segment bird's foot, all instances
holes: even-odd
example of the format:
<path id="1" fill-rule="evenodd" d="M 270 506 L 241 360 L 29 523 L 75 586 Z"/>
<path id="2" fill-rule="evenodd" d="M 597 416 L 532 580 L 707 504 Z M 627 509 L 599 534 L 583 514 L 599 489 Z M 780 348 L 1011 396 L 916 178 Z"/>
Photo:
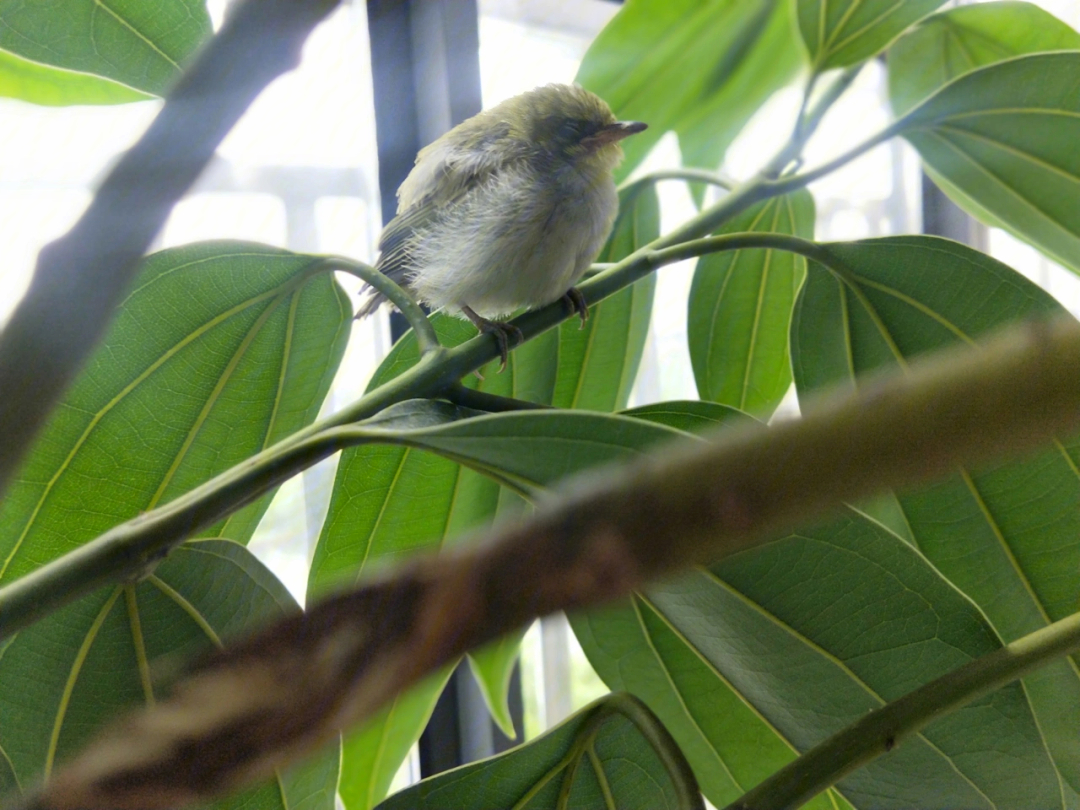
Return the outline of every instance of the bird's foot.
<path id="1" fill-rule="evenodd" d="M 579 329 L 584 329 L 585 324 L 589 316 L 589 309 L 586 301 L 583 295 L 577 288 L 571 287 L 564 295 L 562 299 L 567 305 L 572 314 L 577 313 L 580 319 Z"/>
<path id="2" fill-rule="evenodd" d="M 469 306 L 462 306 L 461 310 L 481 333 L 488 333 L 494 336 L 498 344 L 501 361 L 499 373 L 505 370 L 512 338 L 514 347 L 524 342 L 524 336 L 520 329 L 512 324 L 494 321 L 478 316 Z"/>

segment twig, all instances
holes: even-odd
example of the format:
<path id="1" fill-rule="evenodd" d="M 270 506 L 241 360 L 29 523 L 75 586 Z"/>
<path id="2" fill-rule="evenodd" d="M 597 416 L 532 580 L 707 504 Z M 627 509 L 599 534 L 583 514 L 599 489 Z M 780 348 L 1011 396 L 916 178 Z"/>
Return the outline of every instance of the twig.
<path id="1" fill-rule="evenodd" d="M 625 182 L 619 186 L 619 191 L 623 192 L 636 186 L 668 180 L 680 180 L 688 182 L 699 182 L 717 186 L 729 190 L 733 188 L 735 184 L 715 172 L 689 167 L 681 167 L 681 168 L 658 170 Z"/>
<path id="2" fill-rule="evenodd" d="M 407 292 L 388 276 L 361 262 L 340 256 L 328 256 L 321 259 L 322 266 L 353 275 L 370 285 L 389 300 L 404 316 L 416 334 L 418 347 L 422 355 L 438 349 L 440 345 L 437 335 L 426 314 Z"/>
<path id="3" fill-rule="evenodd" d="M 602 469 L 565 485 L 562 500 L 538 511 L 533 519 L 490 532 L 485 543 L 460 546 L 452 553 L 415 559 L 394 577 L 327 600 L 211 658 L 179 686 L 174 696 L 114 727 L 51 781 L 36 806 L 46 808 L 156 808 L 200 799 L 257 779 L 368 717 L 395 694 L 437 667 L 539 615 L 602 603 L 691 564 L 709 562 L 759 543 L 848 501 L 940 477 L 956 467 L 1027 451 L 1080 426 L 1080 324 L 1071 319 L 1013 327 L 980 348 L 955 349 L 913 365 L 907 374 L 876 379 L 809 410 L 805 418 L 769 428 L 736 428 L 714 435 L 714 442 L 690 442 L 620 467 Z"/>
<path id="4" fill-rule="evenodd" d="M 388 407 L 408 399 L 441 397 L 454 389 L 460 379 L 495 358 L 498 352 L 492 341 L 481 336 L 452 349 L 440 348 L 423 356 L 416 366 L 337 413 L 297 433 L 162 506 L 119 525 L 78 548 L 38 568 L 0 590 L 0 640 L 7 637 L 63 605 L 107 583 L 141 575 L 184 539 L 251 502 L 255 498 L 342 447 L 332 430 L 368 419 Z M 592 301 L 599 301 L 662 265 L 685 258 L 685 249 L 667 256 L 644 251 L 631 262 L 618 263 L 614 268 L 627 267 L 631 272 L 620 279 L 601 274 L 578 287 Z M 516 319 L 527 339 L 569 317 L 567 309 L 560 301 L 551 306 Z M 732 236 L 704 240 L 698 245 L 702 253 L 746 246 Z M 773 234 L 746 234 L 757 244 Z M 319 272 L 330 268 L 317 262 L 307 272 Z"/>
<path id="5" fill-rule="evenodd" d="M 472 389 L 458 383 L 451 386 L 445 391 L 444 396 L 452 403 L 477 410 L 492 413 L 508 412 L 526 410 L 552 410 L 551 406 L 493 394 Z"/>
<path id="6" fill-rule="evenodd" d="M 0 494 L 57 401 L 101 338 L 146 249 L 176 202 L 198 177 L 222 139 L 259 92 L 272 80 L 298 64 L 301 47 L 311 29 L 337 5 L 338 0 L 248 0 L 237 7 L 224 26 L 180 80 L 148 130 L 109 173 L 86 212 L 68 234 L 42 249 L 30 288 L 0 337 Z"/>

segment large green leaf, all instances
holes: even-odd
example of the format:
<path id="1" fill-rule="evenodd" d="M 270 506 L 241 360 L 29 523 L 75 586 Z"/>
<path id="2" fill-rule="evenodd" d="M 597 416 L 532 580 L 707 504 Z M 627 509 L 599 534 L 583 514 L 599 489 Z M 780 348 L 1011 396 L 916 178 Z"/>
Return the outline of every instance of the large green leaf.
<path id="1" fill-rule="evenodd" d="M 1025 55 L 973 70 L 952 81 L 903 117 L 901 134 L 915 146 L 929 170 L 948 195 L 973 215 L 1005 228 L 1076 271 L 1080 271 L 1080 206 L 1075 205 L 1080 193 L 1080 153 L 1074 147 L 1080 135 L 1080 52 Z"/>
<path id="2" fill-rule="evenodd" d="M 908 27 L 944 4 L 945 0 L 796 0 L 798 25 L 815 70 L 820 71 L 854 64 L 873 56 L 886 47 Z"/>
<path id="3" fill-rule="evenodd" d="M 646 121 L 650 129 L 623 143 L 626 159 L 618 174 L 621 179 L 634 169 L 665 132 L 675 130 L 688 139 L 694 159 L 715 167 L 730 141 L 760 104 L 792 75 L 800 60 L 796 47 L 783 47 L 791 38 L 789 13 L 783 0 L 629 0 L 593 42 L 578 71 L 577 82 L 604 98 L 621 119 Z"/>
<path id="4" fill-rule="evenodd" d="M 613 414 L 553 409 L 484 414 L 428 400 L 414 400 L 397 405 L 364 424 L 373 441 L 397 444 L 433 452 L 463 464 L 531 497 L 570 475 L 588 468 L 626 458 L 661 442 L 689 438 L 685 433 L 660 424 Z"/>
<path id="5" fill-rule="evenodd" d="M 682 165 L 714 169 L 720 166 L 728 148 L 750 119 L 770 96 L 793 79 L 804 62 L 793 18 L 793 5 L 787 0 L 777 0 L 759 36 L 755 39 L 747 37 L 740 42 L 741 50 L 733 49 L 732 57 L 738 56 L 738 63 L 724 80 L 713 85 L 704 97 L 688 107 L 672 126 L 678 136 Z M 702 197 L 694 193 L 699 205 Z"/>
<path id="6" fill-rule="evenodd" d="M 635 646 L 638 652 L 615 668 L 671 727 L 714 801 L 732 798 L 769 772 L 758 758 L 761 750 L 772 751 L 768 766 L 782 763 L 870 709 L 976 656 L 1001 646 L 980 613 L 907 544 L 880 526 L 853 513 L 847 518 L 723 563 L 706 576 L 708 601 L 679 612 L 685 582 L 671 583 L 648 596 L 656 614 L 678 625 L 666 638 L 676 656 L 659 668 L 641 657 L 661 641 L 639 638 L 630 642 L 608 630 L 594 634 L 598 642 Z M 683 432 L 625 416 L 566 411 L 516 412 L 460 419 L 460 409 L 422 402 L 406 403 L 367 424 L 373 433 L 384 429 L 385 439 L 433 450 L 528 491 L 546 488 L 575 470 L 640 454 L 663 440 L 692 440 Z M 1049 784 L 1058 799 L 1052 769 L 1021 689 L 1016 687 L 987 699 L 923 736 L 924 742 L 901 749 L 851 780 L 848 792 L 865 804 L 891 780 L 911 785 L 900 797 L 910 807 L 915 796 L 933 806 L 987 806 L 979 791 L 1006 805 L 1025 794 L 1044 806 Z M 650 410 L 655 419 L 666 410 L 684 424 L 715 422 L 734 417 L 726 406 L 714 405 L 715 415 L 667 402 Z M 739 777 L 725 781 L 723 751 L 740 751 Z M 737 693 L 717 706 L 732 678 L 739 678 Z M 650 692 L 635 679 L 639 673 L 644 680 L 659 676 L 657 691 Z M 800 608 L 810 594 L 818 594 L 814 609 L 804 616 Z M 750 742 L 746 751 L 728 739 L 728 732 Z M 745 700 L 753 711 L 727 712 Z M 807 583 L 797 599 L 793 594 L 797 582 Z M 739 584 L 716 586 L 717 576 Z M 753 590 L 774 579 L 775 589 Z M 685 677 L 680 686 L 670 686 L 671 679 Z M 583 645 L 590 651 L 590 639 L 583 633 Z M 606 678 L 603 661 L 593 660 Z"/>
<path id="7" fill-rule="evenodd" d="M 651 810 L 662 808 L 704 808 L 696 783 L 676 744 L 648 708 L 629 695 L 607 695 L 533 741 L 500 755 L 437 775 L 396 794 L 380 806 L 381 810 L 429 810 L 473 807 L 488 810 L 530 810 L 596 807 Z"/>
<path id="8" fill-rule="evenodd" d="M 200 540 L 179 547 L 140 583 L 113 586 L 74 602 L 17 635 L 0 656 L 0 760 L 10 768 L 24 791 L 33 787 L 67 757 L 77 752 L 102 725 L 115 719 L 121 711 L 149 702 L 167 692 L 169 674 L 193 655 L 220 645 L 223 640 L 299 610 L 285 589 L 243 546 L 225 540 Z M 339 758 L 336 747 L 303 766 L 279 774 L 276 780 L 220 802 L 220 807 L 286 808 L 290 810 L 333 810 Z"/>
<path id="9" fill-rule="evenodd" d="M 804 258 L 781 251 L 753 249 L 711 254 L 699 259 L 689 297 L 688 336 L 690 355 L 700 397 L 764 416 L 771 414 L 791 385 L 788 335 L 793 303 L 806 271 Z M 808 239 L 814 236 L 814 199 L 804 190 L 758 204 L 725 225 L 720 233 L 761 232 L 794 234 Z"/>
<path id="10" fill-rule="evenodd" d="M 880 690 L 878 701 L 891 699 L 914 686 L 907 679 L 926 680 L 952 665 L 949 646 L 968 638 L 968 656 L 998 645 L 976 610 L 895 536 L 853 513 L 841 519 L 727 560 L 671 586 L 653 589 L 621 606 L 572 617 L 573 626 L 590 659 L 610 687 L 637 693 L 663 718 L 695 768 L 707 796 L 716 806 L 726 803 L 792 759 L 837 719 L 832 714 L 843 699 L 866 700 L 862 691 Z M 1007 743 L 1047 776 L 1044 751 L 1030 744 L 1035 732 L 1021 695 L 1013 694 L 1010 707 L 990 721 L 974 713 L 956 722 L 980 742 L 966 748 L 955 743 L 940 750 L 943 759 L 974 764 L 982 779 L 994 778 L 997 724 L 1019 708 L 1029 719 L 1024 728 L 1010 730 Z M 719 422 L 746 417 L 722 405 L 662 403 L 629 413 L 702 432 Z M 841 786 L 845 796 L 860 806 L 880 807 L 881 780 L 896 779 L 896 764 L 887 760 Z M 930 796 L 954 790 L 955 806 L 988 806 L 959 799 L 969 788 L 945 767 L 916 761 L 925 749 L 901 764 L 917 775 L 910 782 L 921 783 L 923 773 L 935 773 L 942 783 L 923 787 Z M 853 663 L 847 679 L 823 665 L 832 652 Z M 897 797 L 899 805 L 936 806 L 910 786 L 910 798 Z M 847 801 L 838 795 L 818 797 L 811 806 L 828 808 Z M 808 721 L 818 700 L 831 720 Z M 790 636 L 800 640 L 806 649 L 795 655 Z M 906 639 L 894 634 L 899 621 L 911 635 Z M 938 625 L 929 615 L 938 611 L 949 617 Z M 910 606 L 914 602 L 925 612 L 922 623 Z M 973 751 L 985 748 L 991 753 L 972 758 Z M 809 700 L 798 692 L 812 684 Z M 755 617 L 742 627 L 739 614 Z M 788 693 L 778 706 L 775 695 Z M 931 729 L 949 735 L 957 730 Z"/>
<path id="11" fill-rule="evenodd" d="M 793 757 L 869 711 L 1001 645 L 980 612 L 913 549 L 879 525 L 851 513 L 825 525 L 812 527 L 635 596 L 630 604 L 577 616 L 572 621 L 592 664 L 610 686 L 638 693 L 666 723 L 694 766 L 707 796 L 716 806 L 729 802 Z M 1058 783 L 1020 686 L 1015 684 L 930 725 L 921 734 L 840 782 L 838 790 L 855 808 L 1060 807 Z"/>
<path id="12" fill-rule="evenodd" d="M 351 323 L 349 302 L 328 273 L 310 275 L 311 257 L 253 244 L 219 241 L 166 250 L 148 258 L 105 339 L 50 420 L 0 507 L 0 582 L 10 580 L 78 546 L 119 523 L 174 498 L 313 421 L 339 363 Z M 246 543 L 268 502 L 269 494 L 208 531 Z"/>
<path id="13" fill-rule="evenodd" d="M 521 499 L 494 482 L 451 461 L 406 447 L 364 446 L 342 452 L 329 509 L 314 556 L 309 581 L 308 598 L 314 598 L 347 579 L 353 582 L 370 573 L 372 568 L 437 546 L 468 529 L 524 509 Z M 346 738 L 341 793 L 348 810 L 368 809 L 384 797 L 399 766 L 422 731 L 447 678 L 446 673 L 414 687 L 372 721 Z M 469 378 L 465 383 L 484 392 L 550 404 L 554 386 L 559 334 L 553 330 L 511 352 L 505 372 L 497 374 L 497 361 L 483 368 L 484 380 Z M 473 659 L 473 670 L 495 718 L 512 736 L 513 730 L 506 701 L 507 683 L 517 652 L 519 635 L 484 650 Z M 372 379 L 369 390 L 387 383 L 419 360 L 414 334 L 410 332 L 398 342 Z M 476 336 L 476 328 L 459 319 L 438 315 L 432 318 L 442 345 L 455 346 Z"/>
<path id="14" fill-rule="evenodd" d="M 123 85 L 91 75 L 51 67 L 27 60 L 10 53 L 0 51 L 0 96 L 14 98 L 33 103 L 52 106 L 103 104 L 118 104 L 145 99 L 151 97 Z"/>
<path id="15" fill-rule="evenodd" d="M 56 67 L 102 76 L 148 93 L 162 95 L 178 76 L 184 63 L 212 31 L 204 0 L 110 0 L 108 4 L 95 0 L 66 0 L 61 4 L 15 0 L 0 0 L 0 48 L 27 59 Z"/>
<path id="16" fill-rule="evenodd" d="M 974 69 L 1020 55 L 1038 52 L 1080 49 L 1080 34 L 1044 10 L 1030 3 L 999 0 L 954 8 L 927 18 L 892 45 L 888 53 L 890 102 L 897 115 L 902 115 L 948 82 Z"/>
<path id="17" fill-rule="evenodd" d="M 147 259 L 105 340 L 53 416 L 0 508 L 0 579 L 10 580 L 80 545 L 110 527 L 176 496 L 314 420 L 340 359 L 350 323 L 349 302 L 328 274 L 310 275 L 311 258 L 258 245 L 210 243 L 161 252 Z M 95 593 L 17 635 L 0 660 L 0 693 L 22 708 L 0 710 L 0 739 L 24 788 L 49 769 L 54 756 L 72 750 L 119 705 L 143 698 L 150 673 L 146 662 L 165 653 L 191 653 L 192 637 L 207 643 L 206 627 L 218 635 L 239 631 L 243 618 L 263 616 L 255 586 L 273 596 L 285 591 L 230 544 L 210 544 L 197 554 L 176 552 L 159 570 L 158 577 L 173 587 L 169 594 L 152 582 Z M 332 772 L 320 765 L 316 791 L 307 776 L 285 791 L 290 806 L 303 804 L 302 796 L 324 796 L 318 806 L 332 806 L 337 755 Z M 223 523 L 241 540 L 248 539 L 268 497 Z M 178 605 L 191 616 L 191 628 L 176 624 Z M 263 797 L 281 797 L 276 787 Z M 213 563 L 224 554 L 231 562 Z"/>
<path id="18" fill-rule="evenodd" d="M 1048 294 L 1006 266 L 970 248 L 935 237 L 898 237 L 822 246 L 834 274 L 812 261 L 792 324 L 792 352 L 796 384 L 801 398 L 816 389 L 883 368 L 905 368 L 912 356 L 954 344 L 976 342 L 984 333 L 1021 319 L 1062 313 L 1062 309 Z M 944 575 L 976 601 L 1007 642 L 1076 611 L 1075 576 L 1080 567 L 1080 476 L 1077 471 L 1080 442 L 1074 439 L 1036 457 L 975 472 L 963 470 L 942 484 L 898 495 L 899 504 L 917 546 Z M 1080 672 L 1071 658 L 1048 666 L 1023 681 L 1048 747 L 1068 785 L 1080 789 Z"/>
<path id="19" fill-rule="evenodd" d="M 654 613 L 636 598 L 603 610 L 570 615 L 572 627 L 592 663 L 610 688 L 628 690 L 642 698 L 655 711 L 660 713 L 695 770 L 704 793 L 714 805 L 722 805 L 793 759 L 797 751 L 698 658 L 697 651 L 658 622 L 645 623 Z M 694 433 L 704 433 L 721 424 L 753 421 L 747 414 L 725 405 L 699 401 L 674 401 L 644 406 L 622 412 L 626 415 Z M 832 791 L 809 802 L 810 810 L 835 810 L 849 805 Z"/>
<path id="20" fill-rule="evenodd" d="M 590 308 L 590 317 L 583 328 L 576 318 L 563 323 L 559 330 L 557 375 L 552 403 L 557 407 L 612 411 L 625 407 L 635 380 L 647 335 L 656 283 L 655 274 L 651 275 Z M 616 262 L 659 237 L 660 220 L 659 205 L 654 185 L 632 185 L 621 193 L 619 214 L 608 242 L 598 258 L 597 262 Z"/>

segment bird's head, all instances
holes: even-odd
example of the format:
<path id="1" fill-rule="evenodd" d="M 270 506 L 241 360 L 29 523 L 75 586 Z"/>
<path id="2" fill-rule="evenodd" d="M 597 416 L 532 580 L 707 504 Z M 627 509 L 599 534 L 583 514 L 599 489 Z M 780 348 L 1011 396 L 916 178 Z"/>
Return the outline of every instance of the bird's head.
<path id="1" fill-rule="evenodd" d="M 507 100 L 493 109 L 510 127 L 515 136 L 529 143 L 533 149 L 557 162 L 562 161 L 584 170 L 611 171 L 623 157 L 619 142 L 626 137 L 646 129 L 645 123 L 618 121 L 607 104 L 598 96 L 576 85 L 551 84 L 533 90 Z"/>

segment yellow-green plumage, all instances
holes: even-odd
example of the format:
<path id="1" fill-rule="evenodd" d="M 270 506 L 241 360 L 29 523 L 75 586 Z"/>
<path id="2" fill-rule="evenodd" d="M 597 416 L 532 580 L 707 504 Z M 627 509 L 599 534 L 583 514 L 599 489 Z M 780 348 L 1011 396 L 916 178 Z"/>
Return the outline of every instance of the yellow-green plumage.
<path id="1" fill-rule="evenodd" d="M 519 308 L 536 308 L 565 296 L 599 253 L 617 213 L 617 197 L 611 172 L 623 157 L 617 141 L 645 126 L 617 122 L 609 107 L 595 95 L 577 86 L 547 85 L 508 100 L 460 124 L 419 153 L 414 168 L 399 189 L 398 215 L 386 226 L 379 244 L 381 254 L 376 266 L 433 309 L 466 315 L 482 326 L 487 319 L 503 318 Z M 382 303 L 382 297 L 373 293 L 358 313 L 365 316 Z"/>

